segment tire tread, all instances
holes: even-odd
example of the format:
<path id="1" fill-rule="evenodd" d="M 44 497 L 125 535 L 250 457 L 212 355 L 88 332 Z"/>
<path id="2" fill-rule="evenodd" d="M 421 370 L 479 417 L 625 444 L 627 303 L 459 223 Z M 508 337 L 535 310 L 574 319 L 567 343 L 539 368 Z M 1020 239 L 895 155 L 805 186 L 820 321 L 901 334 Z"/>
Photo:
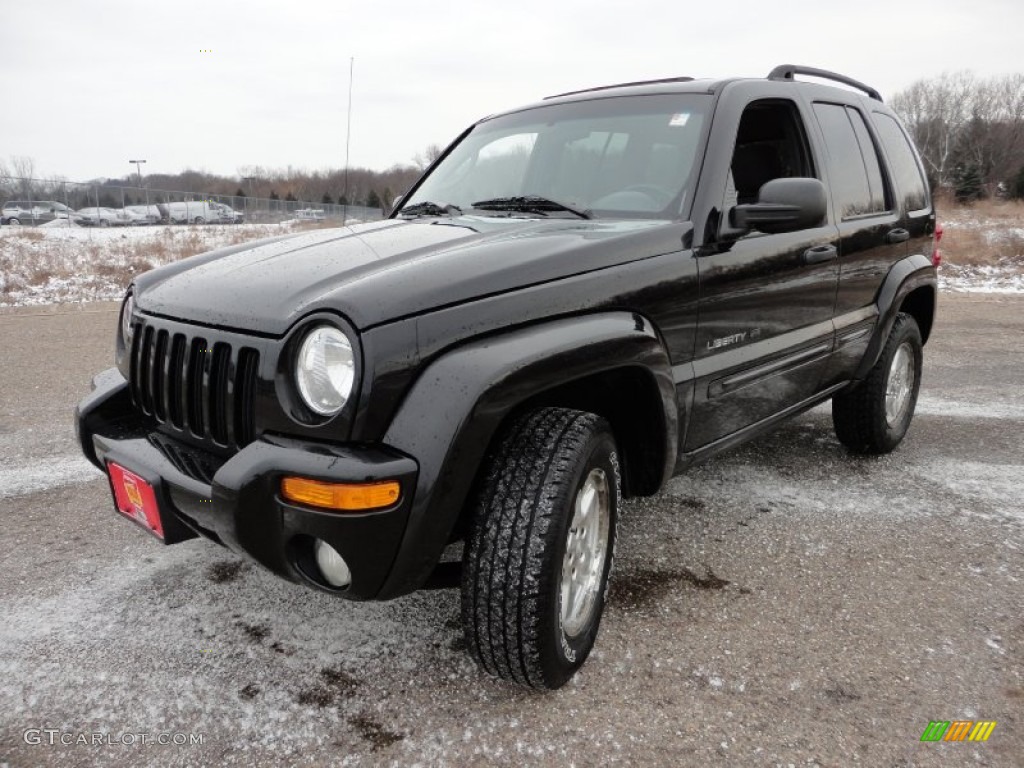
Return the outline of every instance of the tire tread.
<path id="1" fill-rule="evenodd" d="M 464 556 L 464 583 L 461 609 L 468 649 L 487 673 L 533 688 L 544 689 L 551 687 L 544 674 L 539 654 L 540 628 L 537 618 L 543 611 L 548 592 L 541 568 L 542 550 L 555 513 L 556 494 L 552 494 L 551 486 L 572 472 L 577 455 L 595 430 L 608 428 L 604 420 L 593 414 L 561 408 L 541 408 L 514 421 L 486 463 L 487 467 L 475 499 L 475 514 Z"/>

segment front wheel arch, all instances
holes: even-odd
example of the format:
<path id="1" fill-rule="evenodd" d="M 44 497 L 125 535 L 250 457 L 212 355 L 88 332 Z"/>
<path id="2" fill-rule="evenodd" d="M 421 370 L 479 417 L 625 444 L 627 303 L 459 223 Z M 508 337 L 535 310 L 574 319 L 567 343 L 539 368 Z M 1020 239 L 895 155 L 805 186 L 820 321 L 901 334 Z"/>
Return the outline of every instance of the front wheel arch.
<path id="1" fill-rule="evenodd" d="M 563 385 L 622 368 L 641 368 L 653 384 L 649 391 L 656 392 L 663 416 L 664 458 L 657 481 L 658 486 L 671 475 L 675 465 L 679 425 L 675 386 L 669 357 L 652 322 L 633 312 L 609 312 L 558 319 L 469 342 L 440 356 L 421 373 L 383 436 L 383 442 L 418 459 L 419 472 L 414 500 L 402 544 L 378 598 L 389 599 L 417 590 L 433 571 L 446 544 L 459 537 L 465 503 L 477 479 L 481 461 L 503 423 L 527 402 L 540 403 L 554 391 L 564 401 Z"/>

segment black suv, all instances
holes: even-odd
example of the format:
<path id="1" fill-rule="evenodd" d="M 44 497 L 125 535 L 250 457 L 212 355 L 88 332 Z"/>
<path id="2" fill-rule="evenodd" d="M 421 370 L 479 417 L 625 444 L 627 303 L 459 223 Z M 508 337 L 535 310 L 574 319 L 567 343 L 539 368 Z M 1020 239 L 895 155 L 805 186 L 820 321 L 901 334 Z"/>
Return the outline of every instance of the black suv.
<path id="1" fill-rule="evenodd" d="M 487 672 L 536 688 L 558 688 L 583 664 L 595 641 L 611 568 L 621 498 L 655 494 L 672 475 L 830 398 L 837 437 L 854 453 L 885 453 L 899 445 L 912 419 L 936 300 L 935 214 L 919 159 L 902 126 L 873 89 L 839 74 L 784 65 L 764 79 L 694 80 L 683 78 L 605 87 L 560 95 L 479 121 L 457 138 L 385 221 L 284 236 L 197 256 L 139 275 L 127 291 L 116 341 L 116 367 L 97 377 L 76 418 L 84 454 L 110 476 L 116 508 L 169 544 L 199 534 L 257 561 L 285 578 L 350 599 L 389 599 L 426 586 L 460 585 L 467 647 Z M 793 75 L 815 75 L 853 88 L 796 82 Z"/>

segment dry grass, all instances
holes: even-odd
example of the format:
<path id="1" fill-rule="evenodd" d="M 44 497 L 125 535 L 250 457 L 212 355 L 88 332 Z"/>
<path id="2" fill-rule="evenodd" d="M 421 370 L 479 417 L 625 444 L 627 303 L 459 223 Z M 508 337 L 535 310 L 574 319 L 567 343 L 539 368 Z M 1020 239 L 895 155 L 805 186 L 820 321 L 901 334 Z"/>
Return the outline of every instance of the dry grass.
<path id="1" fill-rule="evenodd" d="M 26 228 L 16 228 L 9 232 L 7 236 L 12 237 L 27 242 L 37 242 L 42 240 L 46 237 L 43 232 L 34 229 Z"/>
<path id="2" fill-rule="evenodd" d="M 79 232 L 69 238 L 66 233 L 24 229 L 5 231 L 0 239 L 0 305 L 24 303 L 44 303 L 118 298 L 134 277 L 155 267 L 209 251 L 268 237 L 320 227 L 302 226 L 251 225 L 236 227 L 169 227 L 129 233 L 122 237 L 113 232 L 104 232 L 102 237 L 88 237 Z"/>
<path id="3" fill-rule="evenodd" d="M 961 266 L 993 266 L 1000 265 L 1024 268 L 1024 201 L 986 200 L 960 206 L 940 198 L 937 202 L 938 219 L 944 230 L 941 248 L 944 263 Z"/>

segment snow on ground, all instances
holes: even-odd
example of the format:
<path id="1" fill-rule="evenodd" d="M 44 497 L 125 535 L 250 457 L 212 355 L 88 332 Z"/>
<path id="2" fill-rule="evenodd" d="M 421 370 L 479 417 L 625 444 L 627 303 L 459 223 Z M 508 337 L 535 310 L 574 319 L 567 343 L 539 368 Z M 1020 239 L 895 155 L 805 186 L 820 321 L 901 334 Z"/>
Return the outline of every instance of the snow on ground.
<path id="1" fill-rule="evenodd" d="M 26 460 L 12 460 L 4 463 L 0 470 L 0 500 L 48 489 L 57 486 L 69 485 L 95 480 L 99 475 L 99 470 L 81 455 L 65 455 L 45 458 L 33 458 Z"/>
<path id="2" fill-rule="evenodd" d="M 127 285 L 135 274 L 194 254 L 302 229 L 309 224 L 293 220 L 274 224 L 215 225 L 195 227 L 170 226 L 114 228 L 101 229 L 63 226 L 63 221 L 42 227 L 0 227 L 0 307 L 121 299 Z M 1024 227 L 1018 219 L 992 218 L 963 208 L 939 217 L 951 235 L 943 241 L 944 263 L 938 274 L 942 291 L 1011 294 L 1024 293 L 1024 253 L 1020 252 L 1024 237 Z M 975 234 L 988 250 L 1006 254 L 992 263 L 968 263 L 955 252 L 956 233 Z M 971 247 L 969 239 L 961 247 Z"/>
<path id="3" fill-rule="evenodd" d="M 123 228 L 41 227 L 0 227 L 0 306 L 18 306 L 120 299 L 134 275 L 161 265 L 218 248 L 304 230 L 308 224 L 294 220 L 275 224 L 127 227 Z"/>
<path id="4" fill-rule="evenodd" d="M 958 292 L 1012 294 L 1024 293 L 1024 272 L 1020 263 L 1008 261 L 994 265 L 958 265 L 950 263 L 943 264 L 939 273 L 940 288 L 947 291 Z"/>

